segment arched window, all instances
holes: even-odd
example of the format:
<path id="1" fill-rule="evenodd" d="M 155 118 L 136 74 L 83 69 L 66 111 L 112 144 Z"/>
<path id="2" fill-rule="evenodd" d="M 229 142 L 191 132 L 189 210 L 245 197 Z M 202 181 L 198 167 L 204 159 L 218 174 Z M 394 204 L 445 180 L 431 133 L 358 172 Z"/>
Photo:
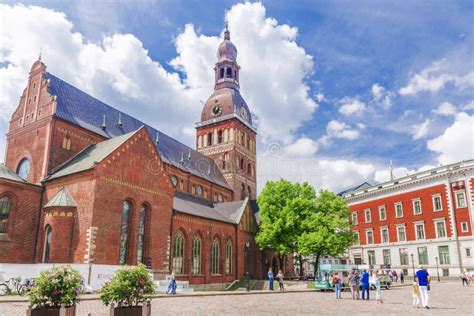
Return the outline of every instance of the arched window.
<path id="1" fill-rule="evenodd" d="M 240 160 L 240 167 L 243 171 L 244 167 L 244 160 L 242 157 Z"/>
<path id="2" fill-rule="evenodd" d="M 52 234 L 52 230 L 50 225 L 47 225 L 45 231 L 44 249 L 43 258 L 43 263 L 48 263 L 50 258 L 51 240 Z"/>
<path id="3" fill-rule="evenodd" d="M 225 273 L 228 274 L 232 274 L 232 244 L 230 239 L 227 239 L 225 247 Z"/>
<path id="4" fill-rule="evenodd" d="M 210 133 L 212 132 L 208 133 L 207 141 L 207 145 L 209 146 L 212 145 L 212 133 Z"/>
<path id="5" fill-rule="evenodd" d="M 248 136 L 246 140 L 247 140 L 246 146 L 249 151 L 250 149 L 250 139 Z"/>
<path id="6" fill-rule="evenodd" d="M 176 274 L 181 275 L 179 274 L 184 274 L 184 249 L 185 243 L 184 236 L 181 230 L 179 230 L 176 234 L 174 242 L 173 255 L 173 270 L 174 268 Z"/>
<path id="7" fill-rule="evenodd" d="M 232 69 L 231 68 L 227 68 L 226 73 L 226 77 L 228 78 L 232 78 Z"/>
<path id="8" fill-rule="evenodd" d="M 252 164 L 248 163 L 247 168 L 247 173 L 250 174 L 251 174 L 251 165 Z"/>
<path id="9" fill-rule="evenodd" d="M 214 238 L 211 249 L 211 273 L 214 274 L 219 274 L 219 242 L 217 238 Z"/>
<path id="10" fill-rule="evenodd" d="M 124 264 L 126 263 L 127 255 L 128 241 L 129 225 L 129 219 L 131 207 L 130 202 L 126 201 L 123 202 L 122 211 L 122 219 L 120 233 L 120 239 L 119 260 L 119 264 Z"/>
<path id="11" fill-rule="evenodd" d="M 193 238 L 192 243 L 192 274 L 196 275 L 201 274 L 201 240 L 200 236 L 196 234 Z"/>
<path id="12" fill-rule="evenodd" d="M 220 129 L 218 132 L 218 143 L 222 143 L 223 141 L 223 133 Z"/>
<path id="13" fill-rule="evenodd" d="M 63 138 L 63 142 L 62 147 L 63 149 L 70 150 L 71 144 L 71 140 L 69 135 L 67 135 Z"/>
<path id="14" fill-rule="evenodd" d="M 28 159 L 25 158 L 20 161 L 20 162 L 17 169 L 17 173 L 22 179 L 27 180 L 30 170 L 30 163 Z"/>
<path id="15" fill-rule="evenodd" d="M 224 68 L 221 68 L 220 71 L 220 79 L 224 78 Z"/>
<path id="16" fill-rule="evenodd" d="M 245 186 L 242 182 L 241 187 L 241 200 L 245 199 Z"/>
<path id="17" fill-rule="evenodd" d="M 248 195 L 250 198 L 251 190 L 250 185 L 249 187 L 248 185 L 247 190 Z"/>
<path id="18" fill-rule="evenodd" d="M 241 132 L 240 136 L 241 134 L 241 139 L 240 140 L 242 141 L 240 142 L 243 146 L 245 142 L 245 136 L 243 132 Z"/>
<path id="19" fill-rule="evenodd" d="M 6 233 L 7 225 L 8 220 L 11 207 L 11 199 L 7 196 L 3 196 L 5 197 L 0 198 L 0 233 Z"/>
<path id="20" fill-rule="evenodd" d="M 140 208 L 139 213 L 139 225 L 138 229 L 137 248 L 137 263 L 143 263 L 144 258 L 144 254 L 146 246 L 147 238 L 146 233 L 146 229 L 147 215 L 148 211 L 147 207 L 144 203 Z"/>

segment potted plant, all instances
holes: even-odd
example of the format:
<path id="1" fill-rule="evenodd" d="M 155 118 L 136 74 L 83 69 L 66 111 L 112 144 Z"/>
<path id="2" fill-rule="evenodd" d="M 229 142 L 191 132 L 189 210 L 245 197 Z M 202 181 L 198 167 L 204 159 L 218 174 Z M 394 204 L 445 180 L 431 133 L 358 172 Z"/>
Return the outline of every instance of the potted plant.
<path id="1" fill-rule="evenodd" d="M 75 315 L 75 308 L 78 301 L 78 297 L 80 290 L 81 275 L 78 271 L 73 269 L 69 265 L 65 265 L 46 270 L 41 272 L 39 277 L 35 279 L 35 284 L 27 294 L 29 298 L 30 306 L 27 312 L 27 316 L 71 316 Z"/>
<path id="2" fill-rule="evenodd" d="M 135 267 L 126 266 L 116 271 L 110 282 L 105 284 L 100 291 L 100 299 L 107 307 L 110 303 L 110 316 L 134 316 L 151 315 L 151 310 L 150 305 L 151 297 L 154 293 L 154 284 L 149 272 L 142 263 Z"/>

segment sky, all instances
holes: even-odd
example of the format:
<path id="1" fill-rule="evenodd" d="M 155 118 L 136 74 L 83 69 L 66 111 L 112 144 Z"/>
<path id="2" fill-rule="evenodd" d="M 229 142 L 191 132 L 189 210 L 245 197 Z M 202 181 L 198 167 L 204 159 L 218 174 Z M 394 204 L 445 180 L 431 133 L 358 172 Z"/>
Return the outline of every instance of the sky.
<path id="1" fill-rule="evenodd" d="M 199 120 L 203 104 L 213 91 L 216 54 L 227 19 L 233 43 L 237 45 L 241 92 L 249 105 L 258 133 L 257 181 L 260 190 L 267 180 L 308 181 L 318 189 L 342 190 L 366 181 L 373 183 L 389 180 L 389 165 L 392 160 L 395 176 L 401 176 L 474 157 L 474 3 L 470 1 L 270 1 L 254 2 L 225 1 L 147 1 L 25 1 L 21 3 L 4 1 L 0 5 L 0 135 L 7 132 L 9 120 L 26 85 L 29 69 L 40 53 L 49 71 L 99 99 L 152 125 L 194 148 L 195 141 L 194 123 Z M 5 139 L 0 138 L 0 158 L 4 155 Z"/>

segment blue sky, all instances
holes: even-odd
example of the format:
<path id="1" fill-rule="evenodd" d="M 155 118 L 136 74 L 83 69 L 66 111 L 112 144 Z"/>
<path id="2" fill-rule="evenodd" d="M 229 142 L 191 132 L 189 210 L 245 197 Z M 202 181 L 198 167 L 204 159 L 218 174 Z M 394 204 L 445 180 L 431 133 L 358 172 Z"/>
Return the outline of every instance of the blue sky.
<path id="1" fill-rule="evenodd" d="M 178 77 L 163 94 L 163 100 L 178 99 L 195 107 L 212 92 L 212 82 L 203 82 L 210 76 L 199 76 L 206 62 L 212 64 L 224 23 L 225 10 L 229 10 L 231 32 L 239 51 L 239 59 L 242 63 L 242 93 L 256 116 L 260 133 L 259 150 L 265 163 L 260 169 L 265 170 L 270 162 L 278 171 L 285 167 L 287 172 L 274 171 L 261 175 L 262 180 L 288 175 L 291 163 L 306 163 L 311 158 L 318 171 L 310 178 L 306 175 L 294 176 L 293 180 L 307 180 L 319 187 L 327 187 L 337 190 L 366 179 L 372 182 L 386 180 L 388 164 L 391 159 L 400 176 L 420 169 L 474 157 L 473 141 L 474 83 L 474 2 L 466 1 L 263 1 L 259 5 L 234 1 L 144 1 L 131 2 L 55 1 L 24 1 L 25 6 L 31 4 L 66 14 L 62 19 L 73 24 L 68 32 L 82 35 L 81 49 L 92 43 L 107 52 L 106 40 L 118 34 L 131 34 L 148 57 L 167 73 Z M 93 75 L 93 87 L 67 66 L 55 64 L 51 50 L 64 50 L 65 54 L 71 53 L 68 44 L 58 48 L 48 44 L 43 47 L 45 61 L 51 71 L 98 97 L 144 119 L 149 117 L 150 109 L 142 111 L 114 80 Z M 162 124 L 165 131 L 193 146 L 191 118 L 173 121 L 177 128 L 157 118 L 150 123 Z M 16 51 L 5 44 L 1 49 L 2 65 L 14 64 L 25 73 L 41 44 L 39 40 L 20 61 L 7 54 Z M 267 147 L 276 142 L 281 150 L 281 161 L 268 162 Z M 5 132 L 8 113 L 13 107 L 6 98 L 0 132 Z M 25 22 L 24 36 L 48 37 Z M 246 14 L 249 22 L 269 27 L 268 34 L 245 24 Z M 273 91 L 260 90 L 249 87 L 254 82 L 275 87 Z M 156 111 L 158 117 L 170 111 L 157 100 Z M 137 83 L 140 94 L 147 94 L 153 87 Z M 12 26 L 3 24 L 3 33 L 14 38 Z M 256 69 L 268 70 L 281 68 L 267 77 L 258 73 Z M 334 171 L 337 181 L 323 180 L 332 174 L 324 171 L 325 166 Z M 58 23 L 51 27 L 50 35 L 64 27 L 56 16 Z M 15 79 L 24 86 L 25 78 L 18 69 Z M 15 2 L 6 1 L 9 11 L 18 6 Z M 84 65 L 84 54 L 77 57 L 77 65 Z M 114 69 L 100 70 L 115 78 Z M 194 122 L 200 110 L 193 108 Z M 352 173 L 357 173 L 351 182 L 346 180 Z M 30 14 L 49 15 L 50 11 Z M 162 98 L 160 93 L 153 100 Z M 15 86 L 2 91 L 14 90 Z"/>

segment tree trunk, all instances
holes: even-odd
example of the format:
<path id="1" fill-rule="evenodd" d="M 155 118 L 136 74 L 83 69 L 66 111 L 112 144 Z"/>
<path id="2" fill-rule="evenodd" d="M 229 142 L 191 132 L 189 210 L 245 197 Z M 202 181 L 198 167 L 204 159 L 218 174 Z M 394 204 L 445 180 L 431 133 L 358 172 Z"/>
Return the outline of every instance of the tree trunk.
<path id="1" fill-rule="evenodd" d="M 314 263 L 314 276 L 316 279 L 317 272 L 318 274 L 319 263 L 320 253 L 317 253 L 316 255 L 316 259 Z"/>

